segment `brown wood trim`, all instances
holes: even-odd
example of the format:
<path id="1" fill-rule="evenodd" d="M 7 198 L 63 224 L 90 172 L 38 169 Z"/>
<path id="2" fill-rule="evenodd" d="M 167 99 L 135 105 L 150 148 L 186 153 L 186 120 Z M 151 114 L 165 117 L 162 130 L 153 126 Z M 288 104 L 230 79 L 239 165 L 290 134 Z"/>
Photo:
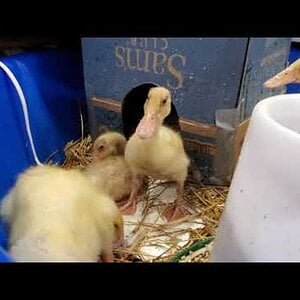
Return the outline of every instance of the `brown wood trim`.
<path id="1" fill-rule="evenodd" d="M 110 98 L 98 97 L 92 97 L 91 100 L 93 106 L 99 107 L 112 111 L 121 113 L 121 103 L 118 101 L 114 100 Z"/>
<path id="2" fill-rule="evenodd" d="M 195 121 L 182 118 L 180 118 L 180 126 L 182 130 L 186 132 L 203 136 L 207 137 L 216 138 L 217 132 L 217 128 L 213 125 L 203 123 Z"/>
<path id="3" fill-rule="evenodd" d="M 179 120 L 182 131 L 207 137 L 216 138 L 217 133 L 217 129 L 216 126 L 199 122 L 183 118 L 179 118 L 181 119 Z M 92 105 L 105 109 L 116 112 L 121 113 L 121 104 L 120 102 L 110 98 L 100 97 L 92 97 L 91 99 Z"/>
<path id="4" fill-rule="evenodd" d="M 203 142 L 193 139 L 184 138 L 184 144 L 187 149 L 192 151 L 194 149 L 191 149 L 197 147 L 199 152 L 208 154 L 212 156 L 214 156 L 216 151 L 216 145 L 214 144 Z"/>

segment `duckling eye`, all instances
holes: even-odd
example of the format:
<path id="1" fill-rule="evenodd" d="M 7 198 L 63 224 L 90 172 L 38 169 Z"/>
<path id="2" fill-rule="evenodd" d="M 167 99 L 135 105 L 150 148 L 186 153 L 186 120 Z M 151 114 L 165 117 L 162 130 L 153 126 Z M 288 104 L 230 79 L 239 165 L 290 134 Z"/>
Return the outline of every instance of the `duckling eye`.
<path id="1" fill-rule="evenodd" d="M 167 103 L 167 99 L 164 99 L 162 102 L 163 106 L 164 105 Z"/>
<path id="2" fill-rule="evenodd" d="M 98 148 L 99 151 L 102 151 L 104 148 L 103 144 L 102 146 L 101 144 Z"/>

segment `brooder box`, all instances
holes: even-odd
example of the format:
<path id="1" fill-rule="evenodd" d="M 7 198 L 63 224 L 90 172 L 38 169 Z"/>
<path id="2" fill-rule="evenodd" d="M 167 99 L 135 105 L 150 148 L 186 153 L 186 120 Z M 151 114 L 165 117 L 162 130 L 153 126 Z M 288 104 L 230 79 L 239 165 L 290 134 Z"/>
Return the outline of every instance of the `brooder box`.
<path id="1" fill-rule="evenodd" d="M 215 114 L 217 109 L 235 108 L 243 98 L 245 102 L 244 117 L 250 115 L 255 104 L 264 97 L 274 94 L 284 93 L 286 89 L 265 90 L 262 85 L 264 81 L 286 66 L 290 45 L 290 39 L 284 38 L 82 38 L 82 44 L 83 62 L 86 92 L 88 100 L 90 130 L 93 137 L 97 136 L 99 127 L 105 125 L 112 129 L 123 131 L 128 137 L 134 130 L 143 112 L 143 105 L 149 88 L 154 85 L 165 86 L 171 90 L 173 103 L 171 116 L 167 122 L 172 125 L 176 124 L 178 115 L 181 129 L 184 136 L 187 150 L 198 166 L 205 173 L 210 174 L 216 142 Z"/>

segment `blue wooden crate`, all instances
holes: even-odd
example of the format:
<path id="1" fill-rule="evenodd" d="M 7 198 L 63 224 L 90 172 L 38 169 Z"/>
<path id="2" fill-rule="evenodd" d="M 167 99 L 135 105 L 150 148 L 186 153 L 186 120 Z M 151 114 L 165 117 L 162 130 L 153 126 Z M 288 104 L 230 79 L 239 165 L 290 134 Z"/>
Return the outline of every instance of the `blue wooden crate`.
<path id="1" fill-rule="evenodd" d="M 262 86 L 264 82 L 286 67 L 290 51 L 290 47 L 291 39 L 283 38 L 250 38 L 248 44 L 245 63 L 239 98 L 239 103 L 243 98 L 245 101 L 245 106 L 244 117 L 249 117 L 256 103 L 265 98 L 274 95 L 286 93 L 286 88 L 285 86 L 274 89 L 267 89 Z"/>
<path id="2" fill-rule="evenodd" d="M 215 123 L 215 113 L 217 109 L 235 108 L 241 100 L 245 100 L 245 106 L 244 117 L 249 116 L 256 102 L 267 96 L 286 92 L 284 88 L 269 90 L 263 88 L 263 82 L 286 66 L 291 39 L 285 38 L 117 38 L 82 38 L 83 61 L 86 93 L 88 100 L 90 129 L 93 137 L 97 135 L 99 126 L 105 125 L 113 129 L 122 131 L 122 102 L 126 95 L 134 88 L 146 83 L 152 83 L 165 86 L 171 90 L 174 106 L 180 118 L 180 124 L 190 156 L 194 158 L 199 168 L 209 172 L 215 149 L 216 128 Z M 145 97 L 145 91 L 140 98 L 136 97 L 131 99 L 132 105 L 131 115 L 135 122 L 139 120 Z"/>
<path id="3" fill-rule="evenodd" d="M 83 57 L 86 91 L 88 97 L 97 96 L 114 99 L 121 102 L 125 95 L 134 87 L 146 82 L 153 82 L 171 89 L 175 106 L 182 117 L 198 121 L 212 123 L 214 122 L 214 113 L 216 108 L 231 108 L 236 102 L 243 69 L 244 54 L 246 50 L 247 39 L 195 39 L 191 38 L 181 39 L 176 38 L 168 39 L 164 38 L 150 39 L 128 39 L 124 38 L 118 39 L 98 39 L 88 38 L 82 40 Z"/>

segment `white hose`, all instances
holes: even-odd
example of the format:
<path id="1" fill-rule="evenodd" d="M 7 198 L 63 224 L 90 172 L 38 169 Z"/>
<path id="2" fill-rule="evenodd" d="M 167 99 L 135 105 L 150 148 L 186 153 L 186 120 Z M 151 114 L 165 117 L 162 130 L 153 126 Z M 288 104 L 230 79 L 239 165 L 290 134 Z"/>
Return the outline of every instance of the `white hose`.
<path id="1" fill-rule="evenodd" d="M 33 141 L 32 135 L 30 127 L 30 123 L 29 118 L 27 105 L 25 97 L 21 87 L 17 80 L 15 76 L 12 72 L 4 63 L 0 61 L 0 66 L 6 74 L 9 77 L 13 84 L 19 97 L 20 102 L 22 106 L 23 114 L 25 122 L 25 125 L 27 133 L 30 143 L 34 159 L 37 165 L 43 165 L 40 161 L 37 155 Z"/>

